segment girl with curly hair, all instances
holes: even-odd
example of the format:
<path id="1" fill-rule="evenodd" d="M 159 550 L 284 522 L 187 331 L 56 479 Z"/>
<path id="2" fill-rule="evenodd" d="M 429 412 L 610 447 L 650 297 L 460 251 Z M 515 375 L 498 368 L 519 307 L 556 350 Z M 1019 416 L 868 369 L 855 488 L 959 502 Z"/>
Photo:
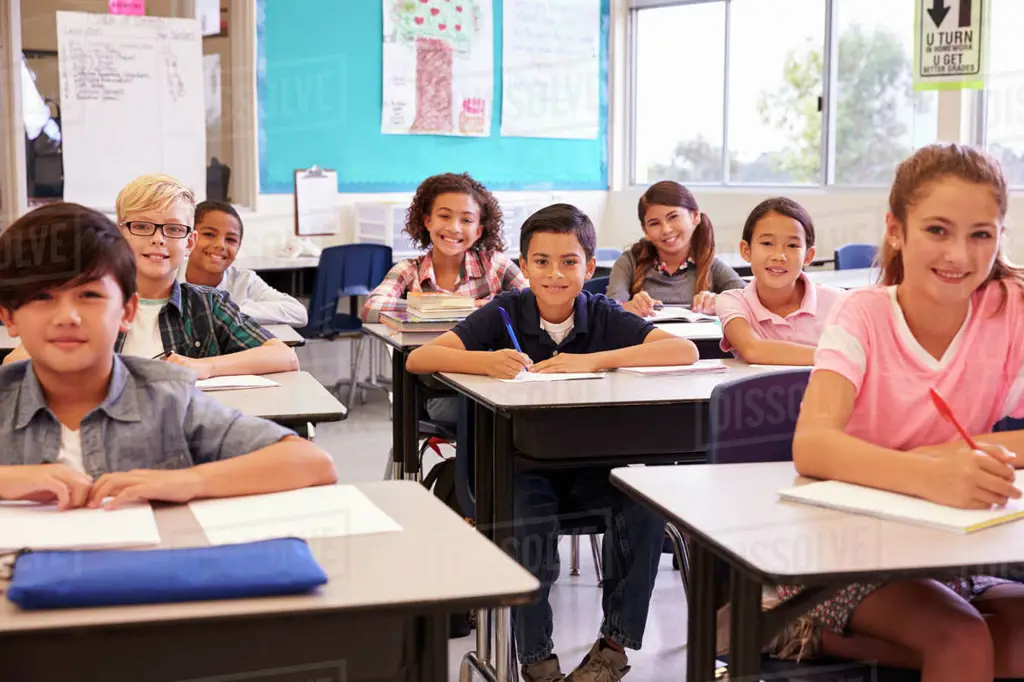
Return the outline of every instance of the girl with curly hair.
<path id="1" fill-rule="evenodd" d="M 401 300 L 410 292 L 441 292 L 473 295 L 480 305 L 504 290 L 527 288 L 527 283 L 516 263 L 504 254 L 502 212 L 495 197 L 480 183 L 467 174 L 446 173 L 426 178 L 417 189 L 407 213 L 405 232 L 426 251 L 424 255 L 397 263 L 369 297 L 362 311 L 364 321 L 377 323 L 380 312 L 402 309 Z"/>

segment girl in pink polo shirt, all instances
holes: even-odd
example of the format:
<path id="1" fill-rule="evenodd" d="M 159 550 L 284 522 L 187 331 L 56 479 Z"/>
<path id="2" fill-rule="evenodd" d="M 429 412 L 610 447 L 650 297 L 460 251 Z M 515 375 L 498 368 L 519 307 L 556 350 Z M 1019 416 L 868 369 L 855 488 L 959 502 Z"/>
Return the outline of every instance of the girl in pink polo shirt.
<path id="1" fill-rule="evenodd" d="M 752 211 L 744 225 L 740 247 L 741 254 L 750 264 L 755 279 L 743 289 L 722 292 L 716 299 L 717 313 L 723 326 L 722 351 L 731 351 L 749 363 L 787 365 L 811 365 L 827 314 L 840 294 L 839 290 L 814 284 L 803 272 L 803 267 L 811 263 L 815 254 L 815 232 L 812 218 L 800 204 L 784 196 L 765 200 Z"/>
<path id="2" fill-rule="evenodd" d="M 897 168 L 881 255 L 883 287 L 854 290 L 834 306 L 819 343 L 815 366 L 803 402 L 794 440 L 794 464 L 801 475 L 844 481 L 902 493 L 961 508 L 985 508 L 1021 497 L 1013 483 L 1014 467 L 1024 460 L 1024 432 L 991 433 L 994 424 L 1006 416 L 1024 416 L 1024 271 L 1009 264 L 1004 256 L 1007 186 L 999 163 L 979 150 L 957 145 L 934 145 L 921 149 Z M 918 579 L 851 585 L 812 611 L 797 631 L 828 655 L 922 670 L 922 681 L 975 682 L 1024 676 L 1024 586 L 983 575 L 949 580 Z M 972 451 L 931 405 L 928 388 L 938 388 L 983 451 Z M 780 597 L 790 598 L 799 588 L 780 588 Z"/>

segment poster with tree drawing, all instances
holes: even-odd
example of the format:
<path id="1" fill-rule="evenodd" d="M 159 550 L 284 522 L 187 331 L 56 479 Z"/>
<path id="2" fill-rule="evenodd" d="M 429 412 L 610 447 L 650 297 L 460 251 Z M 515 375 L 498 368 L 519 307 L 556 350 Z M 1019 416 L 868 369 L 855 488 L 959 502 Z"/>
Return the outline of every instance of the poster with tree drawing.
<path id="1" fill-rule="evenodd" d="M 384 16 L 382 130 L 384 134 L 415 134 L 469 136 L 489 136 L 493 103 L 493 31 L 491 2 L 487 0 L 382 0 Z"/>

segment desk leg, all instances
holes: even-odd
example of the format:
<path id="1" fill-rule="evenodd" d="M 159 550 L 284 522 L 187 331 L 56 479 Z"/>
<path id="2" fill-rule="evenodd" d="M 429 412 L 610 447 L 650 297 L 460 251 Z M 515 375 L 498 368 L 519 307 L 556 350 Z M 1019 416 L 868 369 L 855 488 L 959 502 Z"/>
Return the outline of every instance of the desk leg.
<path id="1" fill-rule="evenodd" d="M 688 613 L 687 682 L 708 682 L 714 679 L 716 639 L 716 616 L 714 600 L 716 577 L 714 567 L 714 556 L 706 546 L 695 538 L 691 538 L 689 547 L 690 569 L 690 588 L 687 595 Z"/>
<path id="2" fill-rule="evenodd" d="M 493 539 L 494 527 L 493 496 L 494 446 L 494 436 L 495 414 L 479 403 L 474 403 L 475 422 L 474 473 L 475 480 L 474 501 L 477 529 L 488 538 Z"/>
<path id="3" fill-rule="evenodd" d="M 393 435 L 392 460 L 392 480 L 399 480 L 403 479 L 404 451 L 404 402 L 402 396 L 405 383 L 405 356 L 403 352 L 396 349 L 392 356 L 393 395 L 392 399 Z"/>
<path id="4" fill-rule="evenodd" d="M 730 581 L 731 593 L 730 651 L 729 662 L 730 679 L 736 680 L 745 679 L 756 680 L 760 672 L 762 644 L 761 585 L 732 567 Z"/>
<path id="5" fill-rule="evenodd" d="M 420 674 L 418 679 L 424 682 L 448 682 L 448 616 L 444 614 L 438 615 L 425 615 L 420 619 L 422 623 L 421 634 L 422 638 L 421 647 L 422 659 L 420 663 Z"/>
<path id="6" fill-rule="evenodd" d="M 403 387 L 401 393 L 403 420 L 402 434 L 404 458 L 403 463 L 404 477 L 409 480 L 420 481 L 419 440 L 419 414 L 420 404 L 418 398 L 420 382 L 417 376 L 407 373 L 404 367 L 404 359 L 408 357 L 403 352 Z"/>

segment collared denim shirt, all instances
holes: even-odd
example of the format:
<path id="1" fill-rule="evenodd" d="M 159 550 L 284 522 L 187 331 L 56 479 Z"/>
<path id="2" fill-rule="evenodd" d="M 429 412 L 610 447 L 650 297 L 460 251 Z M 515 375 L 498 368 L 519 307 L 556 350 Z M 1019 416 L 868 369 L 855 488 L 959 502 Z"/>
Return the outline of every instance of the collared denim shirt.
<path id="1" fill-rule="evenodd" d="M 195 388 L 195 375 L 185 368 L 147 359 L 114 355 L 112 374 L 105 399 L 83 418 L 79 429 L 85 472 L 91 476 L 137 469 L 178 469 L 246 454 L 275 443 L 294 432 L 268 421 L 244 415 Z M 60 451 L 61 424 L 47 406 L 41 386 L 32 368 L 30 359 L 0 368 L 0 465 L 30 465 L 56 462 Z"/>

